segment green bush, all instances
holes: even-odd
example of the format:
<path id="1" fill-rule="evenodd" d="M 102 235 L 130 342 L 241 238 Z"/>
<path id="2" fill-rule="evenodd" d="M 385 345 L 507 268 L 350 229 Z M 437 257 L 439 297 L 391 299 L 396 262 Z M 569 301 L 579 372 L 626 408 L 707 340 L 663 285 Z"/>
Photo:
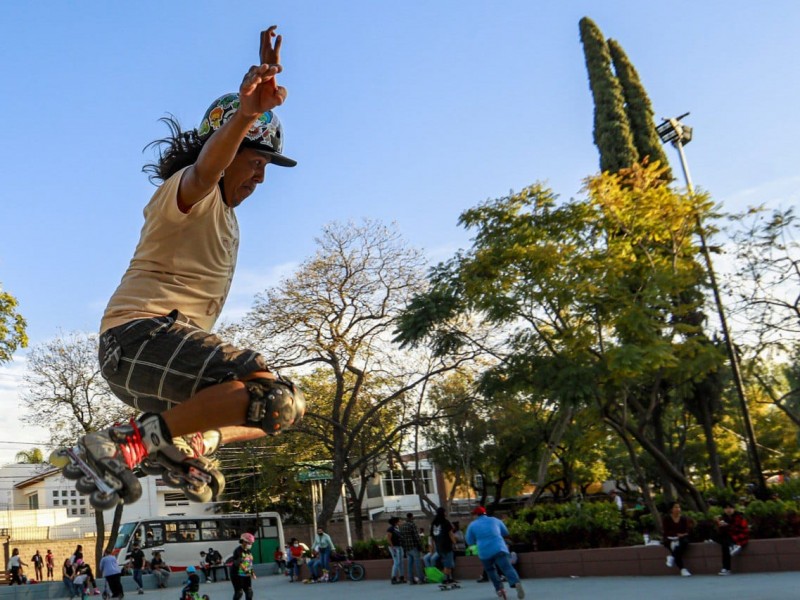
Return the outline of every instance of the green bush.
<path id="1" fill-rule="evenodd" d="M 796 501 L 779 499 L 766 501 L 756 500 L 749 503 L 744 513 L 750 525 L 752 538 L 793 537 L 800 535 L 800 510 Z"/>
<path id="2" fill-rule="evenodd" d="M 355 541 L 353 544 L 353 556 L 354 560 L 363 560 L 387 558 L 391 556 L 386 546 L 386 538 L 380 538 L 378 539 L 372 539 L 361 541 Z"/>
<path id="3" fill-rule="evenodd" d="M 607 502 L 576 504 L 572 503 L 537 505 L 521 510 L 515 518 L 511 518 L 506 522 L 513 542 L 534 547 L 539 550 L 571 549 L 597 547 L 606 547 L 619 545 L 624 533 L 622 516 L 614 504 Z"/>
<path id="4" fill-rule="evenodd" d="M 800 497 L 800 479 L 793 479 L 787 479 L 784 483 L 770 486 L 769 490 L 780 499 L 786 501 L 793 501 Z"/>

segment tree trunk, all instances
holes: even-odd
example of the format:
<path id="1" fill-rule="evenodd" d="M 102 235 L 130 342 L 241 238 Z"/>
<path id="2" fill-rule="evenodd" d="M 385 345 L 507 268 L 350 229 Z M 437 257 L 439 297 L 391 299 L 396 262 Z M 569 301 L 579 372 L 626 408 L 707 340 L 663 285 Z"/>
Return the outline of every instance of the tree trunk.
<path id="1" fill-rule="evenodd" d="M 109 535 L 108 543 L 105 548 L 110 552 L 113 548 L 118 534 L 123 512 L 124 506 L 123 504 L 119 504 L 115 507 L 111 529 Z"/>
<path id="2" fill-rule="evenodd" d="M 571 423 L 575 410 L 573 405 L 559 411 L 556 423 L 544 448 L 538 462 L 535 485 L 535 489 L 528 502 L 529 505 L 534 504 L 539 497 L 544 493 L 547 480 L 547 471 L 555 449 L 560 442 L 569 424 Z"/>
<path id="3" fill-rule="evenodd" d="M 638 486 L 642 493 L 647 508 L 654 520 L 655 527 L 659 534 L 663 534 L 663 525 L 661 517 L 650 490 L 649 482 L 647 480 L 646 474 L 640 463 L 634 447 L 630 439 L 625 433 L 624 429 L 619 428 L 617 424 L 610 420 L 607 421 L 620 437 L 627 449 L 635 475 Z"/>
<path id="4" fill-rule="evenodd" d="M 651 455 L 664 474 L 668 477 L 670 483 L 686 493 L 687 500 L 692 504 L 691 508 L 698 511 L 705 512 L 706 508 L 706 503 L 702 496 L 695 486 L 693 486 L 683 473 L 676 468 L 663 452 L 660 451 L 651 440 L 639 432 L 637 428 L 628 423 L 624 423 L 624 427 L 637 441 L 643 449 Z"/>
<path id="5" fill-rule="evenodd" d="M 701 423 L 704 433 L 707 451 L 709 460 L 710 474 L 714 486 L 718 488 L 724 488 L 725 486 L 719 459 L 719 455 L 713 433 L 713 425 L 711 412 L 708 403 L 704 402 L 702 408 L 703 418 Z"/>
<path id="6" fill-rule="evenodd" d="M 97 573 L 98 566 L 103 555 L 105 538 L 105 527 L 103 511 L 95 508 L 95 515 L 96 531 L 97 535 L 95 543 L 95 559 L 94 572 Z"/>

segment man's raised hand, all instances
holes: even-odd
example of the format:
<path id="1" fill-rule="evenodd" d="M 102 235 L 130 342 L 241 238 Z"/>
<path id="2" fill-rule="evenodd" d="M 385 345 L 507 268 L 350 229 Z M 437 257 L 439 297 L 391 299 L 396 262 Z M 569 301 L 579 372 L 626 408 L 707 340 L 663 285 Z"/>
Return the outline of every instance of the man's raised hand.
<path id="1" fill-rule="evenodd" d="M 273 25 L 266 30 L 261 32 L 260 45 L 260 64 L 275 65 L 280 64 L 280 50 L 283 38 L 275 33 L 277 26 Z M 274 37 L 274 46 L 273 44 Z"/>

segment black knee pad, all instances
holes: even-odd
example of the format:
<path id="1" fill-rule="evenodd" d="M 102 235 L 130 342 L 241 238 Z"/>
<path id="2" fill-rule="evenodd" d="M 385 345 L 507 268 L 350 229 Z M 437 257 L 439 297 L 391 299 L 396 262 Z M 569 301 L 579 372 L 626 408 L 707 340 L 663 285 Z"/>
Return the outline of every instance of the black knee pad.
<path id="1" fill-rule="evenodd" d="M 301 391 L 289 380 L 280 378 L 275 380 L 260 378 L 244 381 L 250 399 L 245 426 L 258 427 L 270 435 L 276 435 L 297 425 L 305 414 L 305 400 Z"/>
<path id="2" fill-rule="evenodd" d="M 233 596 L 233 600 L 238 600 L 242 597 L 243 593 L 241 589 L 236 589 Z"/>
<path id="3" fill-rule="evenodd" d="M 245 590 L 245 596 L 246 600 L 252 600 L 253 596 L 253 589 L 251 588 L 249 588 Z"/>

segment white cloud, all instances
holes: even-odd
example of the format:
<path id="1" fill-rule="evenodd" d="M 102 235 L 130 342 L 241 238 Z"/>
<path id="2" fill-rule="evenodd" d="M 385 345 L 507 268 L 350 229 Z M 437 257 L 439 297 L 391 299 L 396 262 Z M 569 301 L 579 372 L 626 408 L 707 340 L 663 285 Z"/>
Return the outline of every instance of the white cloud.
<path id="1" fill-rule="evenodd" d="M 30 410 L 35 411 L 35 407 L 24 406 L 20 398 L 26 365 L 26 360 L 23 354 L 16 354 L 11 362 L 0 366 L 0 414 L 4 415 L 0 422 L 0 464 L 5 464 L 13 461 L 16 454 L 22 450 L 29 450 L 35 446 L 39 447 L 46 453 L 44 443 L 49 437 L 48 431 L 44 428 L 23 424 L 18 417 Z"/>

